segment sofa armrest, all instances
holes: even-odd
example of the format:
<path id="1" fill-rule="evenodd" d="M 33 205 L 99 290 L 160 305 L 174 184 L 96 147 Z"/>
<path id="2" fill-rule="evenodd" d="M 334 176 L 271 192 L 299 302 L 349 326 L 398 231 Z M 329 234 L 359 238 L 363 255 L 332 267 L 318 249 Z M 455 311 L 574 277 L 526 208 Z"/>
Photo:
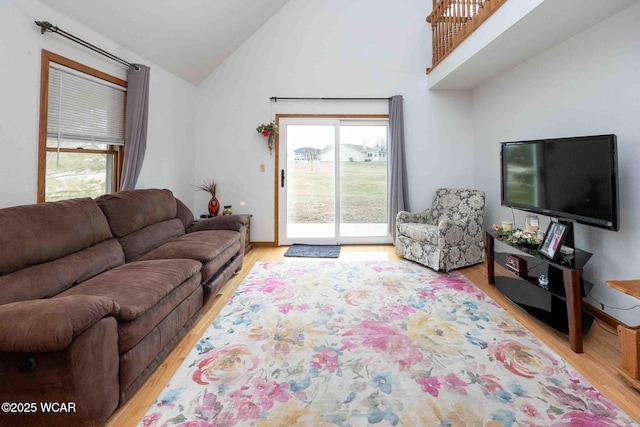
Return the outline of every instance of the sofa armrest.
<path id="1" fill-rule="evenodd" d="M 73 339 L 105 317 L 114 316 L 119 312 L 119 305 L 109 298 L 97 296 L 79 295 L 64 297 L 16 302 L 0 306 L 0 352 L 41 352 L 58 351 L 68 346 Z"/>
<path id="2" fill-rule="evenodd" d="M 188 233 L 209 230 L 231 230 L 240 232 L 247 224 L 249 218 L 245 216 L 235 215 L 223 215 L 194 222 L 187 231 Z"/>
<path id="3" fill-rule="evenodd" d="M 396 224 L 407 223 L 418 223 L 429 224 L 431 216 L 431 209 L 425 209 L 425 210 L 418 212 L 413 213 L 405 211 L 401 211 L 397 213 L 396 220 Z"/>

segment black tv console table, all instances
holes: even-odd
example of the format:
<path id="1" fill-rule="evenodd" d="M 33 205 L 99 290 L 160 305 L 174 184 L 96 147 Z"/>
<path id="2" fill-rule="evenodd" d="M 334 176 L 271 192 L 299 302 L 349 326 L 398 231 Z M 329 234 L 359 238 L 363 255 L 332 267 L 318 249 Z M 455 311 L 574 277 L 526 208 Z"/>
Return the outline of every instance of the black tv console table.
<path id="1" fill-rule="evenodd" d="M 577 353 L 583 353 L 583 333 L 587 333 L 593 321 L 593 315 L 582 310 L 582 297 L 588 295 L 594 285 L 582 278 L 582 269 L 593 254 L 577 249 L 573 255 L 554 262 L 538 254 L 537 250 L 512 244 L 501 239 L 496 233 L 486 231 L 486 264 L 489 283 L 495 285 L 498 290 L 513 302 L 531 315 L 569 336 L 570 348 Z M 509 268 L 506 261 L 509 254 L 517 255 L 527 261 L 527 271 L 519 272 Z M 544 274 L 550 280 L 547 288 L 540 286 L 538 278 Z M 496 251 L 496 240 L 498 243 L 500 251 Z"/>

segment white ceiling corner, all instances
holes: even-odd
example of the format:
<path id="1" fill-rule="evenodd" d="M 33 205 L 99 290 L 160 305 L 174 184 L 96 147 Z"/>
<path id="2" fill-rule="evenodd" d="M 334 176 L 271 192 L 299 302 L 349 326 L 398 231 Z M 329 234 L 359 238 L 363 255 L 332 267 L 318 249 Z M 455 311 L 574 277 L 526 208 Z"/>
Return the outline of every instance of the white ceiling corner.
<path id="1" fill-rule="evenodd" d="M 46 0 L 46 4 L 70 18 L 83 24 L 127 49 L 159 65 L 170 72 L 196 85 L 200 83 L 285 4 L 289 0 L 190 0 L 186 1 L 162 0 Z M 60 25 L 62 29 L 88 41 L 82 34 L 76 34 Z M 43 16 L 41 20 L 50 20 Z"/>

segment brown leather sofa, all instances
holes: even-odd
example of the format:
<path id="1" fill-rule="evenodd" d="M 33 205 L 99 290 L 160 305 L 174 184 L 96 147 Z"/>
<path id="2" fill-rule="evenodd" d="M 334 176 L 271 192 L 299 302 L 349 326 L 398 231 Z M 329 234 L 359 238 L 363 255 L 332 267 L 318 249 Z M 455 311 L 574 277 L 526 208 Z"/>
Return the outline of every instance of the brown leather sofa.
<path id="1" fill-rule="evenodd" d="M 196 222 L 190 210 L 168 190 L 149 189 L 125 191 L 93 199 L 85 198 L 0 209 L 0 402 L 7 402 L 0 413 L 0 425 L 100 425 L 137 390 L 186 333 L 195 320 L 206 299 L 214 296 L 233 274 L 242 268 L 246 227 L 245 220 L 238 216 L 218 217 Z"/>

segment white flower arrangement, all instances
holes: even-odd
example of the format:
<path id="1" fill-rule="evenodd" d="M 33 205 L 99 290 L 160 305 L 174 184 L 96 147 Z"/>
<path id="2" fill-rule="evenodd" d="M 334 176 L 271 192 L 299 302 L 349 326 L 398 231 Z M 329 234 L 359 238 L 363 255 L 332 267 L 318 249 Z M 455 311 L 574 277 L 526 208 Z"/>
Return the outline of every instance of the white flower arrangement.
<path id="1" fill-rule="evenodd" d="M 538 231 L 527 231 L 529 230 L 516 229 L 512 231 L 505 231 L 500 227 L 494 224 L 494 228 L 499 236 L 503 238 L 507 242 L 518 245 L 535 246 L 539 245 L 542 241 L 544 235 Z"/>

